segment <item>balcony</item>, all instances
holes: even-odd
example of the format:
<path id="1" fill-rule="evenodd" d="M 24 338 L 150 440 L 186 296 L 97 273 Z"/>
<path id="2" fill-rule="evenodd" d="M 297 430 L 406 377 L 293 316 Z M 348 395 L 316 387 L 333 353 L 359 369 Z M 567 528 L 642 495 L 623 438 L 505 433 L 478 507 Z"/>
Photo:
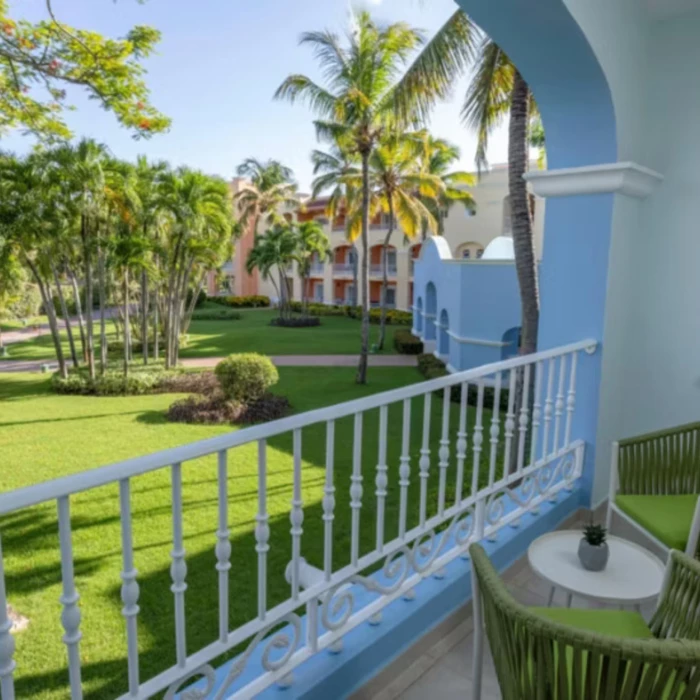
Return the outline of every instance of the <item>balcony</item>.
<path id="1" fill-rule="evenodd" d="M 382 277 L 384 273 L 383 266 L 382 264 L 370 264 L 370 275 L 374 277 Z M 388 265 L 387 271 L 388 277 L 395 277 L 397 274 L 397 265 Z"/>
<path id="2" fill-rule="evenodd" d="M 596 342 L 585 341 L 278 420 L 12 492 L 0 494 L 0 517 L 42 504 L 57 507 L 63 607 L 61 617 L 68 654 L 66 677 L 72 698 L 81 697 L 81 627 L 72 543 L 72 524 L 69 505 L 76 498 L 100 497 L 96 490 L 109 486 L 118 496 L 119 537 L 108 545 L 122 551 L 123 567 L 113 584 L 121 587 L 125 633 L 121 655 L 131 697 L 176 696 L 186 689 L 200 698 L 252 698 L 274 685 L 303 687 L 315 674 L 305 675 L 321 653 L 329 671 L 347 666 L 344 678 L 363 678 L 352 670 L 359 650 L 392 640 L 386 649 L 402 649 L 409 627 L 419 636 L 426 630 L 420 609 L 465 598 L 467 589 L 450 578 L 455 567 L 464 575 L 466 550 L 471 542 L 487 540 L 511 547 L 533 528 L 545 528 L 554 501 L 561 512 L 580 501 L 576 486 L 583 469 L 584 444 L 573 431 L 578 384 L 576 369 Z M 132 531 L 132 495 L 156 482 L 168 484 L 172 522 L 170 563 L 161 576 L 139 582 Z M 188 503 L 182 479 L 196 459 L 197 478 L 210 480 L 219 515 L 211 524 L 212 561 L 186 558 Z M 174 619 L 171 648 L 162 649 L 164 670 L 145 678 L 139 672 L 139 635 L 154 603 L 153 586 L 162 586 L 162 597 L 170 596 Z M 5 580 L 0 549 L 0 666 L 3 700 L 14 698 L 13 645 L 4 611 L 13 594 L 14 576 Z M 230 520 L 230 480 L 238 469 L 255 469 L 258 481 L 254 527 Z M 204 586 L 218 588 L 218 630 L 207 643 L 192 644 L 191 625 Z M 288 477 L 268 471 L 268 457 L 287 452 Z M 232 601 L 238 601 L 246 590 L 246 620 L 231 628 Z M 243 578 L 236 565 L 238 557 L 255 557 L 257 573 Z M 232 528 L 248 528 L 251 548 L 245 555 L 238 535 L 232 547 Z M 284 517 L 269 515 L 282 493 L 290 505 Z M 239 655 L 215 669 L 215 662 L 224 654 L 243 648 Z M 389 418 L 399 421 L 400 442 L 394 441 L 389 431 Z M 318 501 L 303 502 L 315 482 L 322 494 Z M 520 380 L 526 397 L 519 409 L 515 402 Z M 387 651 L 371 647 L 379 668 Z M 80 585 L 89 585 L 89 568 L 81 573 Z M 286 569 L 279 567 L 280 557 L 289 558 Z M 378 630 L 368 638 L 367 623 Z M 140 586 L 150 594 L 140 601 Z M 374 440 L 379 452 L 365 447 Z"/>
<path id="3" fill-rule="evenodd" d="M 309 271 L 310 275 L 323 275 L 325 271 L 325 263 L 315 263 L 310 264 Z"/>
<path id="4" fill-rule="evenodd" d="M 353 275 L 354 269 L 354 265 L 350 263 L 334 263 L 333 268 L 333 274 L 336 275 L 343 275 L 341 276 Z"/>

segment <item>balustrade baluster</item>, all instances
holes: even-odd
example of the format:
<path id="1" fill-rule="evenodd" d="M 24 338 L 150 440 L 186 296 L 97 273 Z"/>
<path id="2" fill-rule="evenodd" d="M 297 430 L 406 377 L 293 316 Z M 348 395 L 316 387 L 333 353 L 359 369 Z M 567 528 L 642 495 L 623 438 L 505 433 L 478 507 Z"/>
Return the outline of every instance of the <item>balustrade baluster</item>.
<path id="1" fill-rule="evenodd" d="M 561 423 L 564 412 L 565 404 L 565 397 L 564 393 L 566 373 L 566 355 L 562 355 L 559 360 L 559 376 L 555 407 L 554 436 L 553 453 L 556 454 L 560 448 Z"/>
<path id="2" fill-rule="evenodd" d="M 130 696 L 137 697 L 139 689 L 139 659 L 137 635 L 137 618 L 140 609 L 138 604 L 139 596 L 139 587 L 137 581 L 137 571 L 134 565 L 131 506 L 130 501 L 130 479 L 124 479 L 119 482 L 121 529 L 123 568 L 121 575 L 122 580 L 121 597 L 124 605 L 122 612 L 126 622 L 127 644 L 128 682 Z"/>
<path id="3" fill-rule="evenodd" d="M 411 409 L 411 399 L 404 399 L 403 406 L 402 445 L 401 450 L 399 474 L 400 498 L 399 527 L 399 536 L 403 538 L 406 532 L 407 508 L 408 490 L 410 482 L 410 431 Z"/>
<path id="4" fill-rule="evenodd" d="M 81 700 L 83 696 L 82 691 L 79 643 L 82 636 L 80 630 L 81 612 L 78 605 L 79 597 L 75 586 L 69 499 L 66 495 L 58 499 L 58 518 L 61 562 L 62 590 L 60 601 L 63 607 L 61 619 L 64 630 L 63 641 L 67 647 L 68 657 L 71 700 Z"/>
<path id="5" fill-rule="evenodd" d="M 523 387 L 519 417 L 519 437 L 518 446 L 517 469 L 518 473 L 521 473 L 524 467 L 525 446 L 526 446 L 528 423 L 529 401 L 531 374 L 531 369 L 532 365 L 529 364 L 524 366 L 523 383 Z"/>
<path id="6" fill-rule="evenodd" d="M 422 440 L 422 446 L 420 450 L 419 468 L 420 488 L 420 526 L 424 527 L 427 515 L 427 491 L 430 463 L 430 432 L 431 404 L 432 394 L 429 392 L 424 395 L 423 429 Z"/>
<path id="7" fill-rule="evenodd" d="M 324 528 L 324 573 L 326 582 L 330 580 L 332 572 L 333 528 L 335 501 L 334 495 L 335 491 L 334 482 L 334 447 L 335 421 L 328 421 L 326 424 L 326 455 L 325 474 L 324 495 L 322 500 Z"/>
<path id="8" fill-rule="evenodd" d="M 473 451 L 472 491 L 472 497 L 475 497 L 479 490 L 479 480 L 480 464 L 483 440 L 483 414 L 484 392 L 484 386 L 483 379 L 479 379 L 478 383 L 477 406 L 475 422 L 472 439 Z"/>
<path id="9" fill-rule="evenodd" d="M 530 464 L 534 466 L 536 463 L 536 451 L 539 437 L 541 413 L 541 389 L 543 369 L 543 365 L 541 361 L 536 363 L 535 372 L 535 393 L 533 405 L 531 440 L 531 447 Z"/>
<path id="10" fill-rule="evenodd" d="M 443 392 L 442 423 L 442 429 L 439 452 L 438 451 L 439 461 L 438 463 L 439 473 L 438 513 L 441 518 L 444 514 L 447 470 L 449 465 L 449 431 L 451 387 L 446 387 Z"/>
<path id="11" fill-rule="evenodd" d="M 362 497 L 363 493 L 362 480 L 362 423 L 363 413 L 356 413 L 354 419 L 353 470 L 351 478 L 351 486 L 350 491 L 352 515 L 351 550 L 351 563 L 356 568 L 359 558 L 360 532 L 360 512 L 362 505 Z"/>
<path id="12" fill-rule="evenodd" d="M 300 588 L 299 575 L 299 569 L 301 554 L 301 539 L 303 532 L 303 503 L 301 495 L 301 482 L 302 474 L 301 470 L 302 452 L 302 429 L 294 429 L 293 434 L 293 459 L 294 463 L 293 484 L 293 495 L 290 514 L 292 545 L 292 599 L 298 600 Z"/>
<path id="13" fill-rule="evenodd" d="M 384 405 L 380 407 L 379 422 L 379 435 L 378 458 L 376 481 L 377 514 L 376 533 L 376 546 L 377 552 L 381 553 L 383 549 L 384 537 L 385 499 L 386 501 L 388 480 L 387 475 L 387 435 L 388 413 L 388 406 Z"/>
<path id="14" fill-rule="evenodd" d="M 554 372 L 555 368 L 553 359 L 548 360 L 548 367 L 547 390 L 544 408 L 544 425 L 542 451 L 542 460 L 544 463 L 549 455 L 549 446 L 550 430 L 553 412 L 553 394 Z"/>
<path id="15" fill-rule="evenodd" d="M 468 383 L 464 382 L 461 386 L 459 427 L 458 428 L 456 447 L 457 457 L 457 472 L 456 483 L 455 506 L 462 502 L 463 496 L 464 468 L 464 464 L 466 457 L 468 435 L 467 432 L 467 413 Z"/>
<path id="16" fill-rule="evenodd" d="M 266 453 L 266 440 L 262 439 L 258 441 L 258 512 L 255 517 L 256 523 L 255 531 L 256 543 L 255 549 L 258 554 L 258 617 L 261 621 L 265 620 L 267 610 L 267 553 L 269 549 L 269 540 L 270 536 L 269 521 L 266 505 L 266 468 L 267 464 Z"/>
<path id="17" fill-rule="evenodd" d="M 13 624 L 7 613 L 7 601 L 5 584 L 4 565 L 2 550 L 2 542 L 0 537 L 0 695 L 3 700 L 14 700 L 15 696 L 13 675 L 16 664 L 13 659 L 15 644 L 11 631 Z"/>
<path id="18" fill-rule="evenodd" d="M 495 481 L 496 464 L 500 430 L 500 400 L 502 376 L 501 372 L 497 372 L 495 380 L 494 393 L 491 424 L 490 431 L 490 448 L 489 471 L 489 487 L 492 487 Z"/>
<path id="19" fill-rule="evenodd" d="M 504 452 L 503 479 L 510 475 L 512 444 L 515 428 L 515 409 L 516 377 L 518 370 L 513 368 L 509 373 L 509 389 L 507 410 L 505 424 L 504 423 L 505 441 Z"/>
<path id="20" fill-rule="evenodd" d="M 171 553 L 171 576 L 173 583 L 170 590 L 174 593 L 175 613 L 176 651 L 177 664 L 182 667 L 185 665 L 187 656 L 186 648 L 185 599 L 187 567 L 185 560 L 185 552 L 183 540 L 182 470 L 180 463 L 174 463 L 171 468 L 172 512 L 173 538 L 173 549 Z"/>
<path id="21" fill-rule="evenodd" d="M 568 447 L 571 441 L 572 422 L 575 409 L 576 387 L 576 380 L 578 353 L 574 352 L 572 356 L 569 387 L 567 396 L 566 409 L 567 413 L 565 433 L 565 446 Z"/>
<path id="22" fill-rule="evenodd" d="M 227 640 L 229 628 L 229 580 L 231 565 L 230 561 L 231 553 L 230 531 L 228 527 L 228 476 L 227 451 L 223 450 L 218 453 L 217 465 L 218 469 L 218 526 L 216 534 L 217 540 L 215 551 L 217 561 L 216 568 L 218 572 L 219 588 L 219 639 L 222 643 Z"/>

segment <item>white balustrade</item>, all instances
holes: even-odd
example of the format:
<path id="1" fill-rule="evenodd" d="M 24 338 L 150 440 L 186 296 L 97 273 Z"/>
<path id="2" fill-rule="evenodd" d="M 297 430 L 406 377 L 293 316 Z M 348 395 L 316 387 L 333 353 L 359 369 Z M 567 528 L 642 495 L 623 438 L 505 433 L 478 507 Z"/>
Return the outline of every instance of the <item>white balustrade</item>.
<path id="1" fill-rule="evenodd" d="M 194 679 L 203 679 L 190 696 L 209 700 L 253 697 L 276 683 L 283 686 L 293 683 L 293 669 L 321 650 L 341 652 L 343 635 L 360 624 L 381 624 L 382 609 L 396 599 L 420 595 L 420 582 L 428 576 L 440 577 L 449 561 L 465 556 L 470 542 L 494 535 L 563 490 L 572 488 L 582 471 L 584 443 L 575 436 L 577 369 L 582 351 L 595 349 L 595 341 L 585 342 L 517 358 L 225 434 L 210 439 L 0 495 L 0 516 L 45 502 L 57 502 L 62 580 L 61 617 L 68 656 L 67 683 L 71 699 L 82 697 L 80 658 L 80 611 L 74 577 L 70 501 L 73 494 L 118 483 L 121 529 L 121 593 L 125 625 L 123 698 L 184 697 Z M 132 527 L 131 492 L 135 478 L 161 470 L 170 470 L 172 527 L 171 576 L 175 615 L 175 665 L 152 677 L 141 679 L 137 630 L 140 606 Z M 218 634 L 210 644 L 188 653 L 185 608 L 187 577 L 184 542 L 183 466 L 206 455 L 216 455 L 217 508 L 210 527 L 217 565 L 210 575 L 218 577 Z M 232 449 L 246 445 L 257 446 L 257 504 L 253 530 L 258 578 L 236 569 L 238 551 L 232 550 L 228 460 Z M 281 544 L 271 537 L 268 498 L 268 440 L 290 433 L 292 449 L 287 482 L 292 556 L 284 573 L 289 584 L 288 598 L 272 605 L 268 600 L 268 586 L 280 560 L 268 554 Z M 303 448 L 316 424 L 325 430 L 324 479 L 319 489 L 324 558 L 308 563 L 301 554 L 318 548 L 308 544 L 309 531 L 321 532 L 305 522 L 302 481 Z M 5 574 L 8 566 L 0 547 L 0 689 L 3 700 L 14 700 L 14 640 L 6 607 Z M 257 604 L 247 620 L 230 630 L 230 595 L 257 585 Z M 245 649 L 226 668 L 226 676 L 214 692 L 215 672 L 210 663 L 235 648 Z M 255 679 L 235 687 L 256 649 L 262 647 L 261 670 Z M 335 446 L 337 420 L 352 419 L 352 445 Z M 374 469 L 374 497 L 363 504 L 363 471 Z M 431 433 L 433 393 L 441 397 L 441 421 Z M 335 472 L 344 485 L 342 491 L 344 508 L 336 510 Z M 412 400 L 421 410 L 418 435 L 412 433 Z M 356 591 L 361 588 L 374 593 L 369 603 L 359 606 Z M 376 434 L 378 450 L 375 456 L 362 449 Z M 490 417 L 484 410 L 487 385 L 494 402 Z M 398 504 L 398 529 L 385 520 Z M 452 420 L 452 397 L 458 395 L 458 419 Z M 501 392 L 508 391 L 507 407 L 501 418 Z M 411 521 L 411 503 L 417 503 L 418 525 Z M 455 483 L 455 498 L 447 500 L 447 483 Z M 417 478 L 411 483 L 411 462 L 417 460 Z M 487 453 L 484 443 L 485 417 L 489 419 Z M 364 553 L 360 544 L 373 538 L 375 544 Z M 340 547 L 339 565 L 334 565 L 333 546 Z M 430 471 L 433 450 L 437 456 L 437 473 Z M 450 469 L 451 444 L 454 448 L 454 477 Z M 190 604 L 197 605 L 198 594 L 193 589 Z M 376 518 L 361 516 L 375 507 Z M 306 610 L 306 633 L 299 611 Z M 400 445 L 391 444 L 401 429 Z M 362 420 L 366 414 L 379 420 Z"/>

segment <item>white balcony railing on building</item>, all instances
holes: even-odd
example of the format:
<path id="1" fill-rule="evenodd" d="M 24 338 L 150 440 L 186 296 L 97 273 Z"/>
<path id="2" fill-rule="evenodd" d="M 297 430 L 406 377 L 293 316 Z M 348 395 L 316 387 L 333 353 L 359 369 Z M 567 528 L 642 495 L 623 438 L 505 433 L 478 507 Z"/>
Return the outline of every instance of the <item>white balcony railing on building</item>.
<path id="1" fill-rule="evenodd" d="M 370 267 L 370 274 L 373 276 L 383 276 L 383 271 L 384 269 L 382 264 L 371 264 Z M 387 270 L 388 276 L 396 276 L 397 272 L 397 268 L 396 265 L 388 265 Z"/>
<path id="2" fill-rule="evenodd" d="M 125 633 L 123 656 L 125 685 L 122 698 L 146 698 L 162 692 L 169 699 L 203 676 L 191 698 L 250 698 L 275 683 L 291 683 L 291 671 L 313 655 L 341 644 L 343 635 L 365 621 L 380 622 L 382 609 L 400 596 L 410 599 L 422 578 L 438 573 L 451 560 L 465 554 L 470 542 L 494 535 L 564 489 L 571 489 L 581 474 L 584 444 L 571 433 L 576 408 L 577 368 L 581 353 L 595 348 L 595 341 L 585 341 L 278 420 L 175 448 L 0 495 L 0 517 L 51 501 L 57 505 L 62 588 L 60 617 L 68 656 L 67 682 L 72 698 L 81 698 L 81 621 L 74 567 L 72 526 L 86 527 L 86 522 L 71 523 L 71 503 L 106 485 L 118 485 L 122 541 L 113 543 L 122 556 L 121 588 Z M 172 516 L 171 585 L 161 593 L 174 599 L 174 636 L 172 647 L 157 650 L 162 658 L 172 654 L 172 666 L 150 678 L 141 678 L 139 658 L 139 588 L 132 532 L 132 490 L 159 471 L 169 472 Z M 197 479 L 214 479 L 218 485 L 218 507 L 211 523 L 211 540 L 216 562 L 210 573 L 218 582 L 218 635 L 206 647 L 188 649 L 185 607 L 198 605 L 198 591 L 189 583 L 185 549 L 187 504 L 183 502 L 183 471 L 191 461 L 210 455 L 217 461 L 197 463 Z M 231 530 L 243 526 L 229 517 L 229 478 L 247 465 L 238 449 L 248 445 L 257 447 L 257 512 L 254 518 L 255 575 L 235 566 L 241 546 L 232 547 Z M 281 534 L 277 517 L 270 522 L 269 499 L 280 499 L 279 484 L 268 493 L 268 451 L 289 438 L 289 523 Z M 0 685 L 3 700 L 14 700 L 14 641 L 6 611 L 7 591 L 0 545 Z M 275 589 L 284 584 L 284 572 L 274 572 L 282 540 L 289 542 L 288 595 L 284 601 L 270 604 L 270 577 L 277 574 Z M 251 588 L 255 591 L 256 609 L 245 622 L 231 630 L 230 601 Z M 245 643 L 247 647 L 216 681 L 211 662 Z M 301 556 L 310 550 L 305 528 L 322 534 L 316 569 Z M 320 503 L 304 503 L 302 497 L 318 478 Z M 371 601 L 359 608 L 353 590 L 371 590 Z M 242 677 L 255 651 L 261 672 Z M 390 440 L 389 418 L 399 426 L 400 441 Z M 368 455 L 366 446 L 374 437 L 378 452 Z M 298 610 L 304 607 L 307 618 L 304 634 Z M 326 466 L 320 474 L 313 461 Z"/>
<path id="3" fill-rule="evenodd" d="M 354 266 L 352 264 L 340 263 L 335 263 L 333 266 L 333 272 L 336 274 L 353 275 Z"/>
<path id="4" fill-rule="evenodd" d="M 310 274 L 324 274 L 325 267 L 324 263 L 312 263 L 310 266 L 309 271 L 310 269 Z"/>

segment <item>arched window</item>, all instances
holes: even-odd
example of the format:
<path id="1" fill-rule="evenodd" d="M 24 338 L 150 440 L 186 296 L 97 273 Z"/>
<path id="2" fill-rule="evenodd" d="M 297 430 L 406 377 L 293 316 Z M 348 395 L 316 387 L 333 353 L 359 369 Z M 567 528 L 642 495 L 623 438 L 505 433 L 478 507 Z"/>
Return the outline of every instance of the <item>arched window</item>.
<path id="1" fill-rule="evenodd" d="M 456 256 L 459 259 L 470 260 L 479 259 L 483 256 L 484 248 L 481 244 L 474 242 L 468 242 L 458 245 Z"/>

